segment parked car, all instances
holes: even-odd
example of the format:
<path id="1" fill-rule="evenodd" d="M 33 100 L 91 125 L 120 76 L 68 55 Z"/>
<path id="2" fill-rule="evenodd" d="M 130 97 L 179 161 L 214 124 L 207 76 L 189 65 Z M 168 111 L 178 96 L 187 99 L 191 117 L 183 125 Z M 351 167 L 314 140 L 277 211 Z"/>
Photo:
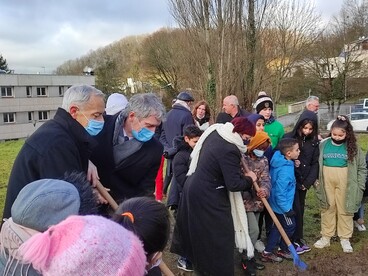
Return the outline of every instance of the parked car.
<path id="1" fill-rule="evenodd" d="M 351 113 L 364 112 L 368 112 L 368 98 L 363 98 L 365 99 L 360 99 L 357 103 L 352 106 L 351 111 Z"/>
<path id="2" fill-rule="evenodd" d="M 353 127 L 353 130 L 356 131 L 368 131 L 368 112 L 351 112 L 353 113 L 346 115 L 348 116 Z M 331 120 L 327 125 L 327 130 L 330 130 L 332 125 L 332 123 L 336 120 Z"/>

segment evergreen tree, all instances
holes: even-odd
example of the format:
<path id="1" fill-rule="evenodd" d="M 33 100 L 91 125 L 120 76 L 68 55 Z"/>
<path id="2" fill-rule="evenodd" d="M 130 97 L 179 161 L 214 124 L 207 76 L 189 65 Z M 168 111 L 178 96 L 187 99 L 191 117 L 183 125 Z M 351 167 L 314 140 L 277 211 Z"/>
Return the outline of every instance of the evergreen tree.
<path id="1" fill-rule="evenodd" d="M 1 54 L 0 55 L 0 69 L 3 70 L 7 71 L 8 69 L 8 65 L 6 59 L 5 60 Z"/>

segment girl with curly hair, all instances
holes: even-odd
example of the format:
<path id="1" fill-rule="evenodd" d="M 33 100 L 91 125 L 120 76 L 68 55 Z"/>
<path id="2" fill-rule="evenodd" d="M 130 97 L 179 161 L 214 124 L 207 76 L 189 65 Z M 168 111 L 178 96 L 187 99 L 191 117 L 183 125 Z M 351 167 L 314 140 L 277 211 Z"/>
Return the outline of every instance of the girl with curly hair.
<path id="1" fill-rule="evenodd" d="M 339 115 L 331 127 L 330 136 L 321 142 L 320 149 L 319 165 L 320 167 L 319 184 L 317 187 L 317 195 L 321 204 L 321 233 L 322 237 L 313 245 L 317 248 L 329 247 L 331 237 L 334 236 L 336 231 L 339 237 L 343 252 L 348 253 L 354 252 L 349 240 L 353 232 L 353 215 L 359 209 L 365 187 L 366 171 L 365 157 L 361 149 L 358 147 L 353 128 L 347 116 Z"/>

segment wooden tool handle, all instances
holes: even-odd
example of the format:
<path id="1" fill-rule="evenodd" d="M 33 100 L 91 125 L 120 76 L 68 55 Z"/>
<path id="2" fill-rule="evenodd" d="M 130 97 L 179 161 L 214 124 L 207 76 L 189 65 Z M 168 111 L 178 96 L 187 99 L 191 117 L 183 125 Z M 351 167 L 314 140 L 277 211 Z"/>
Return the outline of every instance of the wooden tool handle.
<path id="1" fill-rule="evenodd" d="M 108 202 L 115 212 L 116 209 L 117 211 L 118 205 L 115 200 L 114 200 L 106 189 L 101 183 L 102 182 L 98 181 L 96 187 L 99 192 Z"/>
<path id="2" fill-rule="evenodd" d="M 283 239 L 288 246 L 292 243 L 291 242 L 283 228 L 279 221 L 268 202 L 267 199 L 262 197 L 261 200 L 265 207 L 269 213 L 272 219 L 280 233 Z M 246 163 L 245 162 L 244 158 L 241 158 L 242 165 L 245 172 L 249 172 L 250 171 Z M 257 193 L 260 189 L 258 183 L 255 181 L 254 180 L 253 185 L 255 189 Z"/>

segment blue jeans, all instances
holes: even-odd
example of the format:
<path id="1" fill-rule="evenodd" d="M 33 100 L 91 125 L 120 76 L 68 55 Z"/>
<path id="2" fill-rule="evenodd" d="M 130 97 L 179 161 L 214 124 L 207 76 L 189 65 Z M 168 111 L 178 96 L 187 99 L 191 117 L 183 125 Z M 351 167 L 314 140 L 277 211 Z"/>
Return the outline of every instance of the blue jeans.
<path id="1" fill-rule="evenodd" d="M 288 247 L 285 242 L 281 237 L 281 235 L 277 228 L 275 224 L 273 223 L 269 234 L 265 251 L 270 252 L 272 252 L 276 246 L 280 246 L 281 250 L 285 251 L 289 251 Z M 295 218 L 294 216 L 290 217 L 288 217 L 283 214 L 279 214 L 275 213 L 275 214 L 286 233 L 290 240 L 294 232 L 296 227 Z"/>
<path id="2" fill-rule="evenodd" d="M 360 218 L 363 218 L 364 220 L 364 205 L 362 202 L 359 209 L 354 215 L 354 218 L 352 219 L 357 220 Z"/>

